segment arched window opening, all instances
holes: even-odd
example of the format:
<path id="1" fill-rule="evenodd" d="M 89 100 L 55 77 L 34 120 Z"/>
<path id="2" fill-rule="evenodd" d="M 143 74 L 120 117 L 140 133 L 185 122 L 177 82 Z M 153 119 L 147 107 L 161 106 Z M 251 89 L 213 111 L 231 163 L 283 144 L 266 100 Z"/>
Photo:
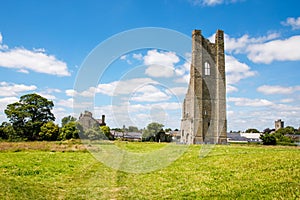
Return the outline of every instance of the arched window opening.
<path id="1" fill-rule="evenodd" d="M 204 65 L 204 74 L 206 75 L 210 75 L 210 64 L 207 62 L 205 62 Z"/>

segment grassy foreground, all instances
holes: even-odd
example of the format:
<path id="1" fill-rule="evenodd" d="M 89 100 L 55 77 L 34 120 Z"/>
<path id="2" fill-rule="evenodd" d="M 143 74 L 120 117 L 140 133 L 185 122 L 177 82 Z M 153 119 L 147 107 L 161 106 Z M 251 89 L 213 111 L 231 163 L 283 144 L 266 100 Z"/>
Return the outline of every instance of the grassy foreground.
<path id="1" fill-rule="evenodd" d="M 0 199 L 300 199 L 300 149 L 296 147 L 282 147 L 278 146 L 270 147 L 263 146 L 231 145 L 215 146 L 205 158 L 199 158 L 199 153 L 201 146 L 197 145 L 189 147 L 181 157 L 167 167 L 153 172 L 136 174 L 114 170 L 97 161 L 92 155 L 79 144 L 36 143 L 0 143 Z M 118 142 L 118 146 L 129 151 L 138 152 L 153 151 L 161 148 L 166 144 L 148 143 L 132 143 Z"/>

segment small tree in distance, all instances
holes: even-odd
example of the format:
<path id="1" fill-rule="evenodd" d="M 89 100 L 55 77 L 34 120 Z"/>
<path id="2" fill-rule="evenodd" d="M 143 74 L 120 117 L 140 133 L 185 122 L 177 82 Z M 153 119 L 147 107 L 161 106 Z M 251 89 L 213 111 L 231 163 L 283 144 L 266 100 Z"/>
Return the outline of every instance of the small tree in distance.
<path id="1" fill-rule="evenodd" d="M 60 129 L 60 133 L 59 138 L 62 140 L 74 139 L 78 139 L 79 137 L 79 133 L 80 131 L 77 127 L 77 123 L 75 121 L 71 121 L 66 124 Z"/>
<path id="2" fill-rule="evenodd" d="M 254 128 L 250 128 L 246 130 L 245 133 L 258 133 L 260 132 L 256 129 Z"/>
<path id="3" fill-rule="evenodd" d="M 265 133 L 261 135 L 260 138 L 263 142 L 264 145 L 276 145 L 276 139 L 274 135 L 269 133 Z"/>
<path id="4" fill-rule="evenodd" d="M 62 127 L 66 124 L 73 121 L 75 122 L 77 119 L 74 117 L 70 115 L 69 116 L 65 116 L 67 117 L 62 118 L 61 123 L 61 127 Z"/>
<path id="5" fill-rule="evenodd" d="M 142 136 L 143 140 L 149 141 L 152 137 L 152 140 L 154 140 L 156 135 L 159 133 L 164 126 L 165 125 L 155 122 L 151 122 L 153 123 L 148 124 L 146 129 L 144 131 Z"/>

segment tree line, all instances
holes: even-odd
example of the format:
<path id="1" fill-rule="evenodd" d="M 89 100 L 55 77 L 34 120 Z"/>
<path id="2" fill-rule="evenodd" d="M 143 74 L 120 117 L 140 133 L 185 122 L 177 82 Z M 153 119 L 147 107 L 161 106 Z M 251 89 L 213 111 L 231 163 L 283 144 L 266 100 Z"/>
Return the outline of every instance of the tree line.
<path id="1" fill-rule="evenodd" d="M 39 140 L 50 141 L 74 139 L 78 139 L 78 138 L 94 140 L 101 139 L 107 139 L 112 140 L 114 139 L 109 126 L 99 126 L 90 128 L 86 130 L 78 123 L 76 118 L 72 116 L 67 116 L 61 119 L 61 127 L 54 122 L 56 118 L 52 112 L 54 106 L 53 101 L 47 99 L 37 94 L 27 94 L 22 96 L 21 96 L 19 101 L 8 105 L 4 111 L 9 121 L 7 122 L 3 122 L 0 126 L 0 140 L 17 141 L 32 141 Z M 142 138 L 143 141 L 171 142 L 171 136 L 164 134 L 172 129 L 163 130 L 164 125 L 152 121 L 143 131 Z M 139 132 L 138 128 L 133 126 L 129 126 L 127 131 L 134 132 Z"/>
<path id="2" fill-rule="evenodd" d="M 0 139 L 12 141 L 25 141 L 44 140 L 48 141 L 63 140 L 74 138 L 75 139 L 79 138 L 80 126 L 76 121 L 76 118 L 69 116 L 63 118 L 62 120 L 61 127 L 54 123 L 55 117 L 52 111 L 54 105 L 52 101 L 45 98 L 37 94 L 27 94 L 22 96 L 21 96 L 19 101 L 11 104 L 8 104 L 4 112 L 9 120 L 9 122 L 3 122 L 0 126 Z"/>
<path id="3" fill-rule="evenodd" d="M 10 122 L 3 122 L 0 126 L 0 139 L 4 140 L 13 141 L 30 141 L 41 140 L 48 141 L 65 140 L 83 138 L 91 139 L 100 138 L 110 138 L 110 130 L 108 126 L 99 127 L 95 127 L 90 130 L 84 131 L 82 126 L 78 123 L 76 118 L 70 115 L 62 118 L 61 122 L 61 126 L 55 124 L 55 117 L 52 111 L 54 105 L 52 101 L 45 98 L 37 94 L 28 94 L 21 96 L 19 101 L 8 105 L 4 111 L 6 115 Z"/>

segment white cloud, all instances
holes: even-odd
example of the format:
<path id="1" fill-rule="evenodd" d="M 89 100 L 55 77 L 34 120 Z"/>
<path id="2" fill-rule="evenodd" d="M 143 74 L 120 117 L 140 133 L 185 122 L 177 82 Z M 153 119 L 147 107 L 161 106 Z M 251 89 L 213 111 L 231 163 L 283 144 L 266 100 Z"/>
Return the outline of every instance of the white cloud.
<path id="1" fill-rule="evenodd" d="M 57 59 L 55 56 L 46 54 L 44 49 L 40 49 L 28 50 L 24 48 L 17 48 L 9 49 L 6 45 L 2 45 L 2 36 L 0 32 L 0 66 L 2 67 L 15 69 L 19 72 L 24 73 L 29 73 L 29 70 L 36 72 L 60 76 L 70 76 L 70 72 L 68 71 L 66 63 Z"/>
<path id="2" fill-rule="evenodd" d="M 225 50 L 227 53 L 240 54 L 246 54 L 249 60 L 256 63 L 261 63 L 268 64 L 274 61 L 293 61 L 300 60 L 300 54 L 297 52 L 300 52 L 300 35 L 293 36 L 289 38 L 285 39 L 276 39 L 281 35 L 277 33 L 271 33 L 265 36 L 255 37 L 251 37 L 246 34 L 239 38 L 231 38 L 229 35 L 225 34 Z M 214 42 L 214 34 L 209 39 Z"/>
<path id="3" fill-rule="evenodd" d="M 80 92 L 76 91 L 72 89 L 66 90 L 65 92 L 67 96 L 72 96 L 77 95 L 87 97 L 91 97 L 98 93 L 103 94 L 109 96 L 125 95 L 132 94 L 137 90 L 145 85 L 150 84 L 158 84 L 158 82 L 153 80 L 150 78 L 135 78 L 133 79 L 125 80 L 115 81 L 108 83 L 103 83 L 99 84 L 95 87 L 91 87 L 84 91 Z"/>
<path id="4" fill-rule="evenodd" d="M 173 52 L 159 52 L 156 50 L 149 50 L 145 56 L 143 57 L 145 66 L 148 66 L 145 72 L 145 74 L 146 74 L 152 77 L 169 77 L 173 76 L 174 72 L 174 65 L 180 61 L 179 57 Z"/>
<path id="5" fill-rule="evenodd" d="M 123 55 L 119 58 L 122 60 L 126 60 L 127 55 L 126 57 L 126 55 Z"/>
<path id="6" fill-rule="evenodd" d="M 226 89 L 227 94 L 228 93 L 237 92 L 238 90 L 238 88 L 234 86 L 227 84 Z"/>
<path id="7" fill-rule="evenodd" d="M 248 46 L 252 44 L 258 44 L 263 43 L 277 38 L 281 35 L 278 33 L 269 33 L 269 34 L 265 36 L 256 37 L 251 37 L 247 34 L 245 34 L 242 36 L 238 38 L 231 38 L 228 34 L 224 34 L 225 43 L 224 44 L 225 51 L 228 53 L 245 53 Z M 215 34 L 214 34 L 208 38 L 211 42 L 215 42 Z"/>
<path id="8" fill-rule="evenodd" d="M 256 128 L 262 131 L 266 128 L 274 128 L 274 121 L 278 119 L 282 119 L 285 121 L 286 125 L 290 125 L 298 128 L 299 126 L 300 107 L 299 103 L 295 101 L 294 104 L 282 104 L 268 103 L 268 106 L 253 106 L 248 109 L 237 109 L 237 107 L 231 107 L 236 110 L 230 110 L 230 112 L 227 112 L 228 116 L 228 124 L 229 130 L 245 130 L 248 128 Z M 238 101 L 235 98 L 234 101 Z M 240 99 L 243 101 L 243 98 Z M 255 100 L 258 101 L 260 100 Z"/>
<path id="9" fill-rule="evenodd" d="M 29 71 L 25 69 L 21 69 L 17 70 L 17 72 L 24 73 L 25 74 L 29 74 Z"/>
<path id="10" fill-rule="evenodd" d="M 286 99 L 281 99 L 280 102 L 283 103 L 289 103 L 294 102 L 294 99 L 290 98 L 284 98 Z"/>
<path id="11" fill-rule="evenodd" d="M 190 74 L 189 73 L 185 75 L 180 77 L 181 78 L 176 79 L 175 82 L 178 83 L 184 83 L 188 84 L 190 80 Z"/>
<path id="12" fill-rule="evenodd" d="M 66 91 L 65 89 L 65 93 L 67 96 L 71 96 L 71 97 L 77 94 L 77 92 L 73 89 L 67 89 Z"/>
<path id="13" fill-rule="evenodd" d="M 0 31 L 0 50 L 4 50 L 8 49 L 8 46 L 7 45 L 3 45 L 2 43 L 3 37 Z"/>
<path id="14" fill-rule="evenodd" d="M 232 56 L 228 55 L 227 54 L 225 58 L 226 74 L 226 80 L 229 85 L 238 83 L 241 80 L 250 77 L 254 76 L 258 73 L 254 71 L 251 71 L 250 67 L 247 64 L 239 62 L 237 59 Z"/>
<path id="15" fill-rule="evenodd" d="M 277 85 L 273 86 L 269 85 L 263 85 L 259 87 L 258 86 L 257 91 L 267 95 L 274 94 L 291 94 L 297 91 L 300 91 L 300 86 L 295 86 L 285 87 Z"/>
<path id="16" fill-rule="evenodd" d="M 32 91 L 37 89 L 38 88 L 34 85 L 29 85 L 19 84 L 4 82 L 0 82 L 0 96 L 6 97 L 17 96 L 21 93 L 26 92 Z"/>
<path id="17" fill-rule="evenodd" d="M 146 74 L 152 77 L 172 77 L 174 73 L 174 68 L 170 67 L 172 66 L 156 65 L 151 65 L 145 70 L 145 74 Z"/>
<path id="18" fill-rule="evenodd" d="M 250 60 L 256 63 L 263 63 L 268 64 L 274 61 L 293 61 L 300 60 L 300 35 L 298 36 L 293 36 L 287 39 L 281 40 L 274 40 L 266 43 L 260 44 L 256 44 L 250 45 L 247 47 L 248 57 Z"/>
<path id="19" fill-rule="evenodd" d="M 185 95 L 187 92 L 187 87 L 175 87 L 167 89 L 172 93 L 169 95 L 182 96 L 180 95 Z M 168 92 L 167 90 L 166 92 Z"/>
<path id="20" fill-rule="evenodd" d="M 190 3 L 195 6 L 214 6 L 222 4 L 229 4 L 238 2 L 241 0 L 189 0 Z"/>
<path id="21" fill-rule="evenodd" d="M 120 58 L 120 60 L 126 61 L 128 64 L 132 64 L 133 63 L 129 60 L 127 55 L 122 55 Z"/>
<path id="22" fill-rule="evenodd" d="M 3 97 L 5 98 L 0 98 L 0 110 L 3 110 L 7 108 L 5 107 L 9 104 L 16 102 L 17 102 L 20 100 L 16 97 Z"/>
<path id="23" fill-rule="evenodd" d="M 171 97 L 171 96 L 163 92 L 158 88 L 152 85 L 144 85 L 136 90 L 130 99 L 131 101 L 144 102 L 150 102 L 165 101 L 170 99 Z"/>
<path id="24" fill-rule="evenodd" d="M 274 103 L 268 100 L 264 99 L 253 99 L 245 98 L 233 97 L 229 97 L 228 100 L 228 102 L 234 102 L 235 105 L 238 106 L 256 107 L 261 107 L 270 106 L 274 105 Z"/>
<path id="25" fill-rule="evenodd" d="M 70 108 L 73 108 L 73 102 L 74 102 L 73 98 L 69 98 L 69 99 L 64 100 L 66 99 L 59 100 L 58 102 L 56 102 L 57 105 Z"/>
<path id="26" fill-rule="evenodd" d="M 138 60 L 142 60 L 143 58 L 143 57 L 141 53 L 137 54 L 134 53 L 133 56 L 134 59 Z"/>
<path id="27" fill-rule="evenodd" d="M 56 98 L 56 96 L 52 94 L 55 93 L 61 93 L 61 90 L 56 88 L 45 88 L 47 89 L 43 89 L 42 91 L 36 93 L 38 94 L 45 98 L 52 100 L 55 100 Z"/>
<path id="28" fill-rule="evenodd" d="M 7 51 L 0 51 L 0 66 L 8 68 L 11 68 L 21 70 L 21 72 L 26 72 L 29 70 L 37 72 L 42 73 L 60 76 L 70 76 L 70 72 L 69 74 L 66 63 L 62 61 L 58 60 L 52 55 L 48 55 L 44 53 L 40 52 L 31 51 L 23 48 L 14 48 L 16 49 L 11 49 Z"/>
<path id="29" fill-rule="evenodd" d="M 61 93 L 62 91 L 60 89 L 54 88 L 48 88 L 44 91 L 47 93 Z"/>
<path id="30" fill-rule="evenodd" d="M 39 92 L 35 93 L 47 99 L 51 100 L 55 100 L 56 98 L 57 97 L 53 95 L 48 93 L 42 92 Z"/>
<path id="31" fill-rule="evenodd" d="M 287 26 L 291 26 L 293 30 L 295 30 L 300 29 L 300 17 L 296 18 L 290 17 L 285 20 L 287 21 L 281 22 L 282 25 Z"/>

